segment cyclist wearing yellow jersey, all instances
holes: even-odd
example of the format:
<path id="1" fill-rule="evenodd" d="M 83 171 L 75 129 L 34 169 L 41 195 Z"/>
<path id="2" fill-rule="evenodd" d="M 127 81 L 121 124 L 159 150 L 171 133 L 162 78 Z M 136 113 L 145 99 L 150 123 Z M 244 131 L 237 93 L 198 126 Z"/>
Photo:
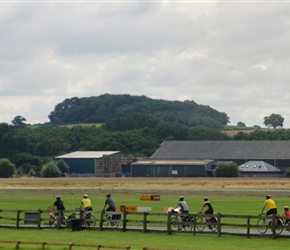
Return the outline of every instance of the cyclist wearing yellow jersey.
<path id="1" fill-rule="evenodd" d="M 87 194 L 84 194 L 79 208 L 82 209 L 80 208 L 84 207 L 84 210 L 87 211 L 92 211 L 93 209 L 92 203 L 91 203 L 90 199 L 89 199 Z"/>
<path id="2" fill-rule="evenodd" d="M 275 215 L 278 213 L 277 208 L 277 207 L 274 201 L 271 197 L 270 195 L 266 195 L 266 199 L 263 206 L 261 214 L 263 214 L 265 207 L 267 206 L 269 210 L 266 213 L 266 215 L 276 214 Z"/>

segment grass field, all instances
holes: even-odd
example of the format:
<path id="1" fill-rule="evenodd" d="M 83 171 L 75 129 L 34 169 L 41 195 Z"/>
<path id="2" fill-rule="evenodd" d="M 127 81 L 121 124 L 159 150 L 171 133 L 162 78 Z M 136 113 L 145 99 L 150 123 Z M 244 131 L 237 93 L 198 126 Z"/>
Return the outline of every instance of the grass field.
<path id="1" fill-rule="evenodd" d="M 216 213 L 229 214 L 258 215 L 261 210 L 265 194 L 270 193 L 276 202 L 281 214 L 284 205 L 290 205 L 290 195 L 289 191 L 290 184 L 288 179 L 259 179 L 229 178 L 225 179 L 203 178 L 168 179 L 158 178 L 154 179 L 146 178 L 108 178 L 104 179 L 94 178 L 85 179 L 81 178 L 70 179 L 66 178 L 47 179 L 35 178 L 23 178 L 19 179 L 0 179 L 0 209 L 27 209 L 31 210 L 44 209 L 53 204 L 56 196 L 60 194 L 67 210 L 72 210 L 79 205 L 83 193 L 88 193 L 93 203 L 94 210 L 102 210 L 106 193 L 110 192 L 118 205 L 135 205 L 143 207 L 151 207 L 153 212 L 162 212 L 164 207 L 173 206 L 177 203 L 179 195 L 184 195 L 192 214 L 199 211 L 204 196 L 208 196 L 214 207 Z M 190 234 L 178 234 L 168 235 L 164 233 L 142 232 L 100 231 L 96 230 L 88 231 L 55 230 L 45 229 L 40 230 L 30 229 L 8 229 L 0 228 L 0 239 L 7 240 L 62 242 L 89 243 L 94 244 L 129 246 L 134 250 L 141 250 L 143 246 L 161 248 L 177 248 L 181 250 L 206 248 L 211 249 L 281 249 L 289 249 L 288 239 L 252 238 L 248 239 L 243 237 L 227 236 L 218 237 L 214 235 L 199 234 L 194 236 Z M 140 194 L 160 194 L 160 201 L 139 201 Z M 15 246 L 7 244 L 0 244 L 0 249 L 14 249 Z M 37 247 L 21 245 L 19 249 L 42 249 Z M 57 247 L 47 246 L 46 249 L 69 249 Z M 87 249 L 78 247 L 74 249 Z"/>

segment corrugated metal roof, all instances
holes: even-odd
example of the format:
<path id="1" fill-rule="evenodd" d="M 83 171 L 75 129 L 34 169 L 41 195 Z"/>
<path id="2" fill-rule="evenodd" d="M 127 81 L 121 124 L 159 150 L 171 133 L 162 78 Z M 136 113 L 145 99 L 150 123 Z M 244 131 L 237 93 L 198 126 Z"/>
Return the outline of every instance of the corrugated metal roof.
<path id="1" fill-rule="evenodd" d="M 150 160 L 140 160 L 133 163 L 131 164 L 134 165 L 206 165 L 213 161 L 211 160 L 152 160 L 148 159 Z"/>
<path id="2" fill-rule="evenodd" d="M 240 172 L 273 172 L 277 173 L 282 171 L 278 168 L 267 163 L 263 161 L 249 161 L 239 166 L 238 167 Z"/>
<path id="3" fill-rule="evenodd" d="M 119 151 L 76 151 L 74 152 L 62 155 L 55 157 L 56 159 L 73 158 L 82 158 L 80 159 L 88 158 L 92 158 L 96 159 L 97 158 L 101 158 L 105 155 L 110 155 L 115 154 L 121 152 Z"/>
<path id="4" fill-rule="evenodd" d="M 161 146 L 149 159 L 230 159 L 277 159 L 290 159 L 290 140 L 278 141 L 273 140 L 269 141 L 264 140 L 262 141 L 164 141 Z"/>

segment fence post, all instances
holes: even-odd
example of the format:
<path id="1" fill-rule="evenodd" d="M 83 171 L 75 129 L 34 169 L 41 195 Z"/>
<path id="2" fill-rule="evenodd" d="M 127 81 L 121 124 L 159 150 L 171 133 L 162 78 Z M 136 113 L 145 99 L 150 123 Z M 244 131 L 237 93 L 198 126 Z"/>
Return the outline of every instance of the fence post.
<path id="1" fill-rule="evenodd" d="M 194 214 L 193 217 L 193 235 L 196 235 L 196 228 L 197 218 L 197 214 Z"/>
<path id="2" fill-rule="evenodd" d="M 248 216 L 247 219 L 247 238 L 250 238 L 250 216 Z"/>
<path id="3" fill-rule="evenodd" d="M 167 234 L 171 234 L 172 233 L 171 230 L 171 212 L 168 212 L 167 217 Z"/>
<path id="4" fill-rule="evenodd" d="M 217 214 L 218 220 L 218 236 L 221 237 L 221 213 L 219 213 Z"/>
<path id="5" fill-rule="evenodd" d="M 42 210 L 40 209 L 38 209 L 38 220 L 37 218 L 38 225 L 38 229 L 42 228 L 41 227 L 41 216 Z"/>
<path id="6" fill-rule="evenodd" d="M 46 249 L 45 248 L 45 244 L 47 243 L 43 242 L 42 243 L 42 250 Z"/>
<path id="7" fill-rule="evenodd" d="M 69 250 L 72 250 L 73 244 L 71 241 L 69 244 Z"/>
<path id="8" fill-rule="evenodd" d="M 146 232 L 147 230 L 147 217 L 148 213 L 144 212 L 143 215 L 144 215 L 143 218 L 143 232 Z"/>
<path id="9" fill-rule="evenodd" d="M 103 225 L 105 212 L 106 211 L 102 210 L 100 216 L 101 216 L 100 220 L 99 229 L 101 231 L 103 231 Z"/>
<path id="10" fill-rule="evenodd" d="M 19 249 L 19 247 L 20 241 L 17 241 L 16 243 L 16 247 L 14 248 Z"/>
<path id="11" fill-rule="evenodd" d="M 16 228 L 19 228 L 20 216 L 20 214 L 21 210 L 17 210 L 17 215 L 16 224 Z"/>
<path id="12" fill-rule="evenodd" d="M 127 231 L 126 230 L 127 218 L 127 211 L 125 210 L 123 214 L 123 232 Z"/>
<path id="13" fill-rule="evenodd" d="M 275 239 L 276 237 L 276 230 L 277 222 L 276 224 L 277 216 L 273 214 L 272 217 L 272 223 L 271 227 L 272 231 L 272 238 Z"/>
<path id="14" fill-rule="evenodd" d="M 142 250 L 146 250 L 148 249 L 144 246 L 143 245 Z"/>

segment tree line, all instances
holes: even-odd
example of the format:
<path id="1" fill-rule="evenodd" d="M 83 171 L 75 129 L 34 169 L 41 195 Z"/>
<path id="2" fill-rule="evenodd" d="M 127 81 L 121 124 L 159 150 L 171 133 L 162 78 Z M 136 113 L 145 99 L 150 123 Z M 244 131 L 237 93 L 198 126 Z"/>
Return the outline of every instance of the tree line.
<path id="1" fill-rule="evenodd" d="M 165 122 L 150 115 L 142 114 L 130 114 L 121 118 L 114 118 L 108 121 L 105 125 L 100 127 L 94 126 L 75 126 L 71 128 L 63 126 L 31 126 L 17 127 L 3 123 L 0 124 L 0 159 L 5 158 L 15 165 L 17 175 L 26 175 L 34 173 L 40 174 L 43 166 L 53 160 L 55 156 L 75 151 L 119 151 L 139 157 L 150 157 L 159 147 L 162 142 L 166 140 L 290 140 L 290 130 L 278 129 L 280 130 L 256 130 L 250 133 L 240 132 L 234 136 L 230 136 L 220 130 L 215 129 L 203 126 L 188 127 L 175 122 Z M 62 173 L 69 171 L 63 168 Z"/>

